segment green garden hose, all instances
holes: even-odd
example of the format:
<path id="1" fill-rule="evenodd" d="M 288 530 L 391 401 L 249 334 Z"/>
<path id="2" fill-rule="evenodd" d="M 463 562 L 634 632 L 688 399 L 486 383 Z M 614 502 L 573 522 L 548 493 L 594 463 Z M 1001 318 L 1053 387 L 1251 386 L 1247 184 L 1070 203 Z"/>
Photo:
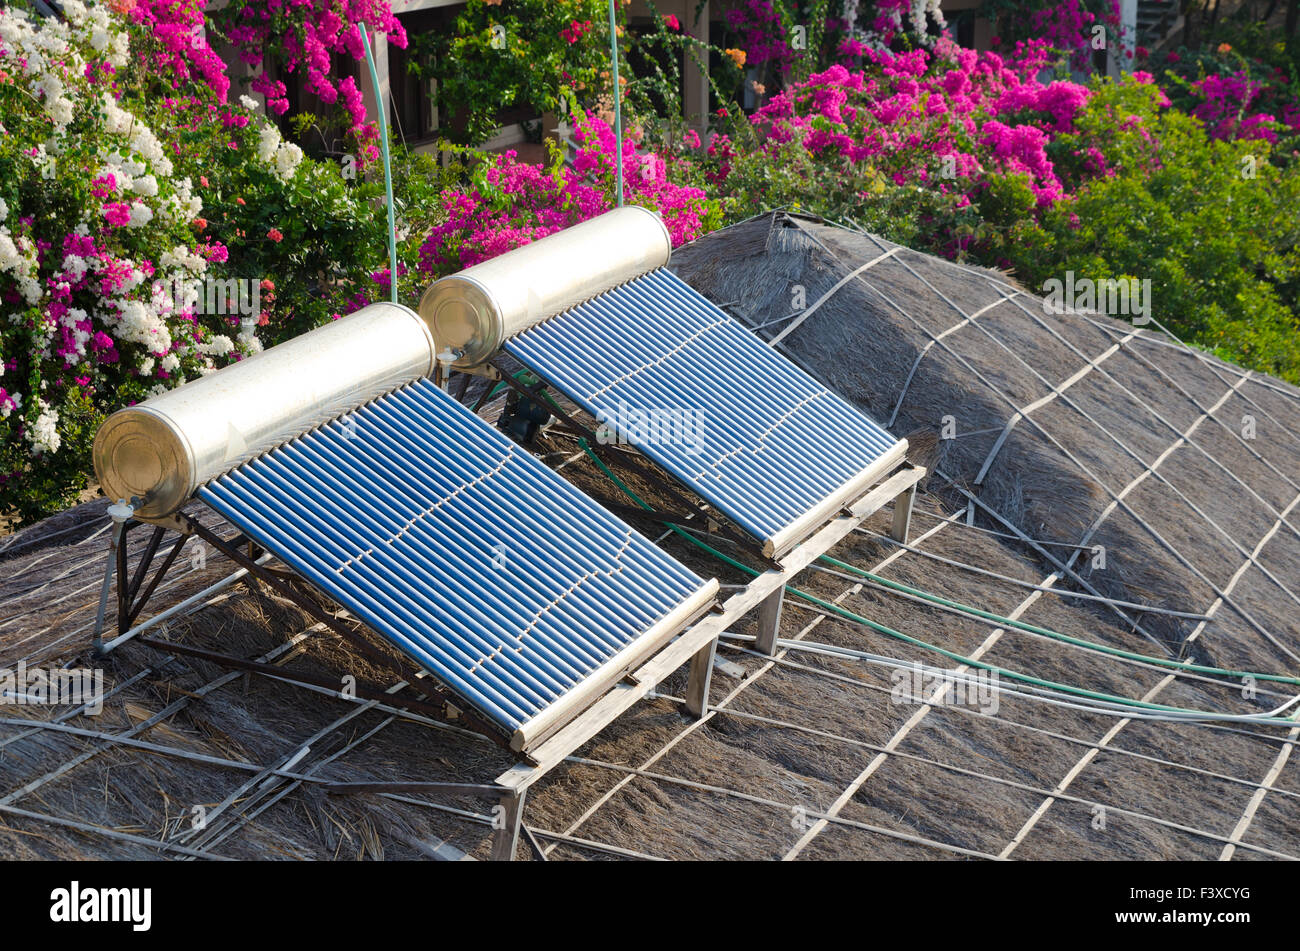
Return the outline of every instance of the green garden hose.
<path id="1" fill-rule="evenodd" d="M 1151 711 L 1208 717 L 1221 716 L 1217 713 L 1152 703 L 1100 692 L 1031 676 L 977 660 L 942 648 L 888 627 L 787 584 L 783 589 L 788 593 L 849 621 L 967 666 L 996 673 L 1001 677 L 1094 700 Z M 757 577 L 761 572 L 709 546 L 678 526 L 669 524 L 670 529 L 707 553 L 753 577 Z M 636 495 L 597 457 L 585 440 L 579 440 L 582 449 L 608 478 L 643 509 L 651 509 L 650 505 Z M 1295 725 L 1295 718 L 1271 717 L 1254 721 L 1262 724 Z M 1278 679 L 1273 675 L 1251 675 L 1263 679 Z"/>

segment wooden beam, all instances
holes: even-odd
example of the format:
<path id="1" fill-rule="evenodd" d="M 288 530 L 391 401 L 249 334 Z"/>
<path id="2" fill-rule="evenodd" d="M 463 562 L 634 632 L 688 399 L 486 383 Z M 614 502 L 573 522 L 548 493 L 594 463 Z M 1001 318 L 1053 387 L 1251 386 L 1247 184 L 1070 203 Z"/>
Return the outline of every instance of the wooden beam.
<path id="1" fill-rule="evenodd" d="M 914 484 L 897 496 L 894 502 L 893 519 L 890 534 L 895 541 L 906 544 L 909 532 L 913 505 L 917 485 Z"/>
<path id="2" fill-rule="evenodd" d="M 491 854 L 491 861 L 513 861 L 517 849 L 522 821 L 523 808 L 527 790 L 509 790 L 503 794 L 499 804 L 503 811 L 499 816 L 494 810 L 494 831 Z"/>
<path id="3" fill-rule="evenodd" d="M 689 125 L 701 133 L 705 132 L 708 125 L 710 92 L 707 49 L 710 42 L 710 17 L 709 0 L 696 3 L 686 2 L 679 5 L 679 21 L 689 35 L 704 45 L 694 50 L 683 49 L 683 117 Z"/>
<path id="4" fill-rule="evenodd" d="M 380 109 L 387 109 L 390 102 L 390 79 L 387 35 L 379 30 L 372 30 L 367 38 L 371 45 L 375 68 L 379 83 L 378 88 L 371 79 L 369 69 L 361 68 L 360 83 L 363 99 L 367 112 L 367 119 L 377 121 Z"/>
<path id="5" fill-rule="evenodd" d="M 724 676 L 738 680 L 743 680 L 746 675 L 746 669 L 740 665 L 725 659 L 719 656 L 715 653 L 713 660 L 713 665 L 716 671 Z"/>
<path id="6" fill-rule="evenodd" d="M 707 710 L 713 665 L 718 639 L 716 635 L 706 643 L 691 659 L 688 684 L 685 700 L 686 709 L 697 718 L 703 716 Z"/>
<path id="7" fill-rule="evenodd" d="M 775 654 L 776 644 L 779 633 L 783 605 L 784 587 L 777 589 L 760 604 L 758 614 L 758 629 L 755 650 L 770 657 Z"/>

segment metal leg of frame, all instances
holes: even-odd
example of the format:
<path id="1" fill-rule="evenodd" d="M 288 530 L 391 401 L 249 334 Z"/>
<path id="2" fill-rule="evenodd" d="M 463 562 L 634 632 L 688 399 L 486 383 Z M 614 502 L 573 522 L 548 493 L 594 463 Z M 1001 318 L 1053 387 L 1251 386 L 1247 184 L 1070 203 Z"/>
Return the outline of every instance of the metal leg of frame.
<path id="1" fill-rule="evenodd" d="M 103 637 L 109 599 L 112 593 L 114 576 L 117 575 L 118 599 L 118 627 L 125 619 L 127 606 L 122 603 L 127 590 L 125 548 L 127 524 L 133 515 L 133 509 L 123 499 L 108 507 L 108 513 L 112 521 L 112 531 L 110 538 L 105 570 L 92 638 L 92 649 L 97 655 L 102 651 Z"/>
<path id="2" fill-rule="evenodd" d="M 499 805 L 502 811 L 499 817 L 500 824 L 494 823 L 494 830 L 491 854 L 491 861 L 513 861 L 519 841 L 526 790 L 516 792 L 512 790 L 503 793 Z"/>

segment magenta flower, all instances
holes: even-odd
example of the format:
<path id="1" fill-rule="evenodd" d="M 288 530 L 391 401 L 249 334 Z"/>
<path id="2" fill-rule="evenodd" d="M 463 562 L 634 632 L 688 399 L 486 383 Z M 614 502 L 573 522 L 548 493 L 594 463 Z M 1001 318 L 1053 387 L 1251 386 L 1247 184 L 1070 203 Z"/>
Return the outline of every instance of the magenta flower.
<path id="1" fill-rule="evenodd" d="M 105 204 L 103 211 L 104 217 L 109 224 L 115 227 L 123 227 L 127 225 L 131 218 L 131 209 L 127 204 L 119 202 Z"/>

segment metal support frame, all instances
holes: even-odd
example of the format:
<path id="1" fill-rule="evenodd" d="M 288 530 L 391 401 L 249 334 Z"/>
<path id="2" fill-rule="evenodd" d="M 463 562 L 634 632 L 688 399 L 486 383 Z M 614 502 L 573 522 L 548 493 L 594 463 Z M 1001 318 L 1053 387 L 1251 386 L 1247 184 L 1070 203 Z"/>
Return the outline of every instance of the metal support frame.
<path id="1" fill-rule="evenodd" d="M 164 538 L 167 527 L 156 523 L 134 572 L 129 573 L 128 548 L 130 530 L 143 522 L 133 517 L 134 509 L 123 500 L 109 507 L 109 514 L 113 522 L 113 531 L 110 539 L 109 552 L 92 639 L 92 647 L 96 653 L 101 652 L 107 616 L 107 606 L 116 580 L 116 629 L 119 636 L 129 630 L 188 540 L 188 533 L 182 533 L 174 543 L 146 586 L 145 579 Z"/>
<path id="2" fill-rule="evenodd" d="M 341 685 L 337 680 L 303 671 L 288 670 L 274 665 L 248 660 L 230 655 L 169 641 L 140 636 L 136 642 L 165 653 L 171 653 L 198 658 L 226 668 L 244 671 L 288 683 L 317 687 L 342 695 Z M 358 700 L 372 700 L 396 707 L 405 708 L 428 717 L 441 720 L 446 720 L 444 707 L 423 701 L 401 697 L 377 688 L 358 684 L 350 689 Z"/>
<path id="3" fill-rule="evenodd" d="M 198 538 L 240 566 L 252 582 L 261 581 L 334 631 L 373 661 L 389 670 L 427 697 L 426 701 L 404 700 L 380 693 L 367 698 L 409 707 L 431 718 L 459 724 L 508 749 L 508 739 L 501 730 L 473 713 L 468 704 L 443 685 L 419 678 L 413 668 L 404 668 L 396 658 L 382 652 L 322 604 L 305 582 L 293 573 L 264 566 L 258 556 L 259 548 L 243 533 L 226 540 L 183 511 L 161 520 L 134 519 L 131 507 L 123 503 L 109 507 L 114 526 L 92 643 L 95 653 L 104 651 L 103 633 L 109 600 L 116 575 L 117 627 L 119 638 L 128 632 L 190 536 Z M 229 667 L 334 690 L 339 685 L 306 674 L 264 670 L 251 662 L 192 647 L 140 637 L 139 641 L 153 648 L 187 654 Z M 134 574 L 129 574 L 127 551 L 129 529 L 148 521 L 154 528 Z M 180 535 L 142 593 L 140 589 L 168 528 Z"/>

